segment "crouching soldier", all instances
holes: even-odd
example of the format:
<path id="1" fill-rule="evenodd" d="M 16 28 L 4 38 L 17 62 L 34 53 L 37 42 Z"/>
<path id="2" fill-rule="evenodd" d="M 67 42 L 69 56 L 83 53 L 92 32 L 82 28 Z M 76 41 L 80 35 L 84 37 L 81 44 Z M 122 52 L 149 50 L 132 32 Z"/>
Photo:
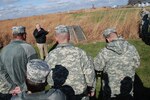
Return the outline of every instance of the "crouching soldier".
<path id="1" fill-rule="evenodd" d="M 34 60 L 29 61 L 27 65 L 26 82 L 28 91 L 23 92 L 19 94 L 16 96 L 12 97 L 12 99 L 10 100 L 67 100 L 64 98 L 66 98 L 65 96 L 60 90 L 56 89 L 51 89 L 46 91 L 45 88 L 45 87 L 47 84 L 47 77 L 50 71 L 50 66 L 48 66 L 46 62 L 43 61 L 38 59 L 34 59 Z"/>

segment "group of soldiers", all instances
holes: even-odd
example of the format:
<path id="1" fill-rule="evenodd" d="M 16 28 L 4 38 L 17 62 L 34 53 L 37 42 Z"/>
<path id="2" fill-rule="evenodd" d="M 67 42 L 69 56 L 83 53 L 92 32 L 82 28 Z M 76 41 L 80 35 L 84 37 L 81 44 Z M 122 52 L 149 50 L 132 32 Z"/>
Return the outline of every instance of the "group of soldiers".
<path id="1" fill-rule="evenodd" d="M 101 72 L 102 86 L 102 100 L 133 100 L 133 85 L 134 81 L 135 69 L 139 67 L 140 63 L 140 58 L 136 49 L 136 48 L 121 37 L 118 36 L 116 29 L 110 28 L 104 30 L 103 35 L 106 40 L 107 44 L 98 54 L 94 59 L 90 56 L 83 50 L 69 43 L 70 37 L 69 31 L 66 25 L 60 25 L 55 28 L 55 38 L 58 44 L 46 57 L 45 60 L 39 59 L 36 52 L 33 47 L 29 44 L 25 42 L 26 38 L 26 28 L 23 26 L 16 26 L 12 28 L 13 39 L 10 43 L 1 50 L 0 55 L 0 100 L 88 100 L 95 95 L 96 83 L 95 70 Z"/>

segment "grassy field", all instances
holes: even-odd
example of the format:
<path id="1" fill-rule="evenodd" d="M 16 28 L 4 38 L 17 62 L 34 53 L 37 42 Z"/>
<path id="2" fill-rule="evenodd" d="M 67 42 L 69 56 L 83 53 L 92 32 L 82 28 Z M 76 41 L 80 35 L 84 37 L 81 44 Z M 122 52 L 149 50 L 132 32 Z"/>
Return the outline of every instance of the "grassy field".
<path id="1" fill-rule="evenodd" d="M 32 33 L 35 28 L 35 24 L 38 23 L 40 23 L 43 28 L 47 30 L 50 30 L 50 32 L 47 37 L 48 38 L 48 42 L 51 43 L 53 38 L 54 29 L 57 25 L 62 24 L 70 26 L 73 25 L 80 25 L 85 33 L 88 42 L 95 41 L 103 40 L 103 38 L 101 34 L 104 29 L 110 27 L 116 27 L 117 30 L 119 34 L 123 35 L 125 38 L 130 39 L 137 39 L 138 37 L 138 32 L 140 20 L 140 14 L 141 8 L 119 8 L 115 9 L 107 8 L 98 8 L 96 9 L 88 9 L 61 13 L 44 15 L 28 17 L 15 19 L 11 19 L 2 21 L 0 21 L 1 25 L 0 30 L 0 42 L 2 42 L 5 46 L 10 41 L 11 37 L 11 28 L 14 26 L 18 25 L 22 25 L 26 27 L 26 32 L 27 30 L 28 36 L 27 41 L 30 43 L 35 43 L 35 41 Z M 146 9 L 150 9 L 150 6 L 149 8 Z"/>

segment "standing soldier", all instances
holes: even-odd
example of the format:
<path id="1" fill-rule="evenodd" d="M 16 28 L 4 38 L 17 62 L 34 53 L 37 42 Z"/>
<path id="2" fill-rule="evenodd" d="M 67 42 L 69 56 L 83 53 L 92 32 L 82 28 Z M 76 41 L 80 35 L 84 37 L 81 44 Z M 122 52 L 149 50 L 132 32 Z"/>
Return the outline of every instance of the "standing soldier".
<path id="1" fill-rule="evenodd" d="M 67 27 L 63 25 L 60 25 L 55 28 L 56 33 L 55 34 L 56 42 L 57 40 L 58 44 L 56 48 L 50 52 L 46 59 L 46 61 L 52 68 L 56 68 L 54 67 L 60 65 L 67 69 L 69 73 L 67 78 L 64 84 L 62 85 L 67 85 L 73 88 L 75 95 L 76 96 L 70 96 L 73 98 L 70 100 L 87 100 L 89 99 L 88 94 L 92 96 L 94 95 L 94 91 L 93 88 L 94 84 L 95 74 L 92 62 L 91 61 L 87 55 L 84 51 L 78 48 L 73 46 L 69 43 L 70 35 Z"/>
<path id="2" fill-rule="evenodd" d="M 3 77 L 6 78 L 7 82 L 12 86 L 14 87 L 19 86 L 22 91 L 26 90 L 25 80 L 26 66 L 26 65 L 29 60 L 37 58 L 37 55 L 33 47 L 29 44 L 25 42 L 26 38 L 26 34 L 25 27 L 23 26 L 16 26 L 12 28 L 13 39 L 7 46 L 3 48 L 0 54 L 1 64 L 3 65 L 1 66 L 2 74 L 0 75 L 4 74 Z M 11 88 L 10 86 L 8 90 L 12 89 Z"/>
<path id="3" fill-rule="evenodd" d="M 46 42 L 46 35 L 49 33 L 42 28 L 41 27 L 39 24 L 36 24 L 36 28 L 33 33 L 34 36 L 36 40 L 38 49 L 39 49 L 41 59 L 44 59 L 48 54 L 48 52 Z"/>
<path id="4" fill-rule="evenodd" d="M 102 79 L 103 87 L 102 85 L 103 95 L 103 100 L 118 100 L 119 97 L 119 100 L 132 100 L 133 98 L 133 92 L 132 94 L 134 78 L 135 73 L 135 69 L 139 67 L 140 63 L 140 58 L 138 53 L 135 47 L 126 41 L 122 38 L 117 36 L 117 33 L 115 29 L 113 28 L 109 28 L 104 31 L 103 34 L 104 37 L 107 41 L 108 42 L 105 48 L 101 50 L 94 60 L 95 69 L 98 71 L 102 71 L 103 72 Z"/>

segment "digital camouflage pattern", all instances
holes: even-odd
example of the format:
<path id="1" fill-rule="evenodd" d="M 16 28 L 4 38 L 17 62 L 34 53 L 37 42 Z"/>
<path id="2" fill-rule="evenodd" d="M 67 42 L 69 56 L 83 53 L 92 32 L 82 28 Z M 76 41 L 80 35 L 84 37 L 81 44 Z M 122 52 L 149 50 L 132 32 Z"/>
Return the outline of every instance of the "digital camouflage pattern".
<path id="1" fill-rule="evenodd" d="M 69 32 L 67 26 L 64 25 L 60 25 L 55 28 L 55 32 L 60 34 L 67 33 Z"/>
<path id="2" fill-rule="evenodd" d="M 6 78 L 7 76 L 6 72 L 3 68 L 3 63 L 1 62 L 1 58 L 0 61 L 0 93 L 7 94 L 9 91 L 11 87 L 8 83 Z"/>
<path id="3" fill-rule="evenodd" d="M 7 80 L 1 76 L 0 77 L 0 93 L 6 94 L 9 93 L 10 87 L 7 82 Z"/>
<path id="4" fill-rule="evenodd" d="M 76 95 L 78 94 L 82 94 L 87 88 L 87 86 L 93 87 L 95 76 L 94 67 L 91 61 L 87 55 L 84 51 L 78 48 L 73 46 L 70 44 L 59 44 L 54 50 L 50 52 L 46 59 L 46 62 L 53 68 L 55 68 L 56 65 L 60 65 L 64 67 L 68 70 L 69 73 L 65 82 L 63 85 L 67 85 L 73 88 L 74 91 Z M 49 74 L 52 75 L 52 74 L 53 73 Z M 53 84 L 52 81 L 51 84 Z"/>
<path id="5" fill-rule="evenodd" d="M 122 87 L 124 83 L 122 82 L 125 81 L 126 83 L 126 78 L 128 80 L 127 81 L 131 79 L 132 82 L 127 82 L 127 83 L 131 84 L 129 83 L 133 84 L 135 72 L 135 69 L 139 67 L 140 63 L 140 58 L 138 53 L 136 49 L 133 45 L 130 44 L 122 38 L 118 38 L 118 39 L 111 42 L 107 44 L 107 46 L 101 50 L 97 56 L 95 57 L 94 61 L 95 69 L 98 71 L 103 71 L 103 87 L 104 95 L 110 96 L 112 97 L 116 97 L 114 96 L 120 94 L 120 90 L 122 92 L 121 88 L 122 89 L 124 89 L 124 87 Z M 128 92 L 132 95 L 131 88 L 130 92 L 129 90 Z M 130 79 L 128 79 L 129 76 Z"/>
<path id="6" fill-rule="evenodd" d="M 36 83 L 45 83 L 48 73 L 49 75 L 50 69 L 50 68 L 45 61 L 38 59 L 32 59 L 34 60 L 30 60 L 27 64 L 27 76 L 26 74 L 27 78 L 28 79 L 33 82 Z"/>
<path id="7" fill-rule="evenodd" d="M 27 31 L 24 30 L 27 29 L 23 26 L 15 26 L 13 27 L 12 28 L 12 33 L 15 34 L 23 34 Z"/>
<path id="8" fill-rule="evenodd" d="M 148 11 L 144 8 L 144 10 L 143 8 L 140 14 L 142 18 L 143 17 L 144 17 L 147 13 L 150 18 L 150 12 Z"/>
<path id="9" fill-rule="evenodd" d="M 105 30 L 104 30 L 103 35 L 106 39 L 111 33 L 116 33 L 116 29 L 114 28 L 109 28 Z"/>

